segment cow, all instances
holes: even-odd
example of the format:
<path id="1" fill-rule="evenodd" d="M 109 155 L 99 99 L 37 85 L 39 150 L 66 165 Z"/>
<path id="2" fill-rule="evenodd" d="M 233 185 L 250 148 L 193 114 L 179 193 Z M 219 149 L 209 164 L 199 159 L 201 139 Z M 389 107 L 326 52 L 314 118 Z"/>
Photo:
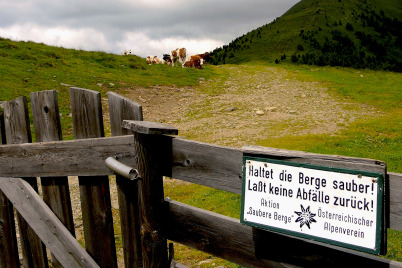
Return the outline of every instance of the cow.
<path id="1" fill-rule="evenodd" d="M 129 56 L 127 55 L 131 54 L 131 50 L 125 50 L 123 53 L 124 56 Z"/>
<path id="2" fill-rule="evenodd" d="M 153 58 L 156 56 L 147 56 L 146 59 L 147 64 L 151 65 L 152 63 L 153 65 Z"/>
<path id="3" fill-rule="evenodd" d="M 149 55 L 151 56 L 147 56 L 146 60 L 147 64 L 151 65 L 154 64 L 158 64 L 162 63 L 162 60 L 158 58 L 156 57 L 158 56 Z"/>
<path id="4" fill-rule="evenodd" d="M 194 60 L 199 60 L 201 65 L 207 65 L 207 61 L 211 59 L 212 59 L 212 58 L 208 52 L 206 52 L 202 54 L 197 54 L 189 57 L 187 60 L 187 61 Z"/>
<path id="5" fill-rule="evenodd" d="M 189 60 L 182 64 L 183 69 L 184 68 L 189 67 L 193 67 L 198 69 L 202 69 L 202 64 L 201 66 L 200 60 L 196 59 L 192 60 Z"/>
<path id="6" fill-rule="evenodd" d="M 184 65 L 187 54 L 186 56 L 186 49 L 184 48 L 178 48 L 176 49 L 171 51 L 170 56 L 171 61 L 172 63 L 172 67 L 175 66 L 176 62 L 179 61 L 182 65 L 183 63 Z"/>
<path id="7" fill-rule="evenodd" d="M 169 54 L 163 54 L 163 64 L 167 64 L 168 65 L 172 64 L 172 62 Z"/>
<path id="8" fill-rule="evenodd" d="M 159 64 L 163 63 L 163 60 L 158 58 L 155 56 L 153 60 L 154 62 L 154 64 Z"/>

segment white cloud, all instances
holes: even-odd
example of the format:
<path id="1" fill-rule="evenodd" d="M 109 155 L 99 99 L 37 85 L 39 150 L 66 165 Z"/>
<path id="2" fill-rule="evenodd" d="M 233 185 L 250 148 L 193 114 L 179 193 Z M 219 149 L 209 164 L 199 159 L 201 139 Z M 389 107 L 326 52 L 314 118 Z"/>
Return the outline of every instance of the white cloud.
<path id="1" fill-rule="evenodd" d="M 102 51 L 121 54 L 125 49 L 131 49 L 134 54 L 145 57 L 149 54 L 160 55 L 178 47 L 186 47 L 189 53 L 201 53 L 212 50 L 229 42 L 243 34 L 267 23 L 280 16 L 299 0 L 223 0 L 219 1 L 209 0 L 118 0 L 114 1 L 100 0 L 95 2 L 90 0 L 73 0 L 69 1 L 51 0 L 0 0 L 0 36 L 17 40 L 27 40 L 71 48 Z"/>
<path id="2" fill-rule="evenodd" d="M 117 43 L 117 45 L 122 52 L 127 49 L 131 49 L 132 54 L 138 55 L 144 57 L 148 55 L 155 55 L 160 57 L 164 54 L 169 53 L 170 51 L 179 47 L 185 47 L 187 51 L 188 55 L 192 55 L 209 51 L 210 51 L 225 44 L 221 41 L 219 41 L 212 39 L 205 38 L 195 39 L 190 39 L 174 37 L 157 40 L 150 39 L 149 37 L 142 33 L 126 33 L 123 40 Z"/>
<path id="3" fill-rule="evenodd" d="M 103 33 L 90 28 L 76 29 L 72 29 L 64 27 L 46 27 L 28 24 L 21 25 L 15 25 L 8 28 L 0 28 L 0 36 L 20 41 L 31 41 L 48 44 L 48 45 L 87 50 L 98 50 L 107 51 L 112 49 L 112 45 L 108 43 Z"/>

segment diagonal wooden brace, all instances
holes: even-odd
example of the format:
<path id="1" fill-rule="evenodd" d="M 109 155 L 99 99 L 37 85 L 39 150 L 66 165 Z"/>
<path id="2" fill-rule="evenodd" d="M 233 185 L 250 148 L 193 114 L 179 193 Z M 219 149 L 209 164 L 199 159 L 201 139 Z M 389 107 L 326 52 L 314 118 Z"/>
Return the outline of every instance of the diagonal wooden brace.
<path id="1" fill-rule="evenodd" d="M 22 179 L 16 178 L 6 178 L 0 177 L 0 189 L 7 197 L 22 216 L 46 246 L 61 264 L 65 267 L 99 267 L 92 258 L 70 233 L 69 231 L 28 183 Z"/>

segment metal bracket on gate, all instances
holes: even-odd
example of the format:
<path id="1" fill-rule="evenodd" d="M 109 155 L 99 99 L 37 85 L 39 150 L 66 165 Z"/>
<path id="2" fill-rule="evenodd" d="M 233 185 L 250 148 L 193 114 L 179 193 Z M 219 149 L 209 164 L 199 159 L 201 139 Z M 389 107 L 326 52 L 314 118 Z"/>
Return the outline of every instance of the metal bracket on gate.
<path id="1" fill-rule="evenodd" d="M 105 162 L 108 168 L 119 175 L 120 175 L 124 177 L 133 181 L 136 180 L 140 180 L 139 174 L 137 169 L 134 169 L 118 161 L 117 161 L 115 157 L 108 157 Z"/>

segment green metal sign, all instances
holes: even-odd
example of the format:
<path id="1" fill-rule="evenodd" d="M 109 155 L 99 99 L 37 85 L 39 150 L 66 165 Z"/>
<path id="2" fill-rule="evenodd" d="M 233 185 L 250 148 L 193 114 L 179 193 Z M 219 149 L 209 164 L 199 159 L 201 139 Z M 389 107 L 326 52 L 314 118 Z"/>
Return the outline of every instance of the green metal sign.
<path id="1" fill-rule="evenodd" d="M 382 174 L 355 170 L 342 169 L 261 158 L 243 156 L 243 179 L 241 223 L 252 226 L 345 247 L 374 254 L 380 254 L 383 235 L 383 216 L 384 182 Z"/>

